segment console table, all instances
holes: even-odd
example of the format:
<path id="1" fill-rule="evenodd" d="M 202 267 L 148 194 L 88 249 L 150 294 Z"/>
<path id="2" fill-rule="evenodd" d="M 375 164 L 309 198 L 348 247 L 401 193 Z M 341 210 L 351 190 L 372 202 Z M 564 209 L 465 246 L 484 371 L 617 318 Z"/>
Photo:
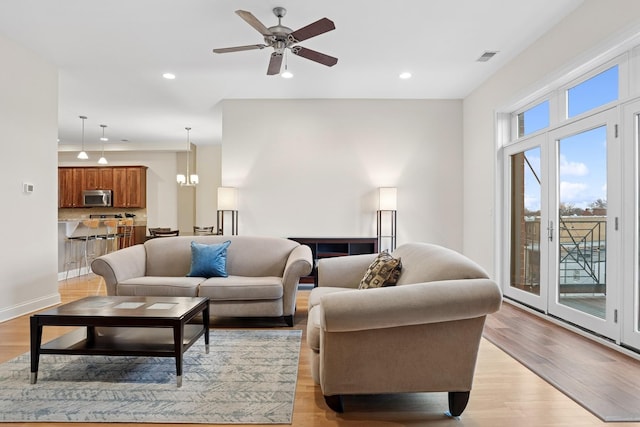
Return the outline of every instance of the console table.
<path id="1" fill-rule="evenodd" d="M 317 287 L 317 272 L 316 265 L 318 259 L 322 258 L 351 255 L 378 253 L 378 239 L 375 237 L 356 237 L 352 238 L 342 237 L 289 237 L 289 239 L 300 243 L 310 247 L 314 261 L 314 267 L 310 276 L 302 277 L 300 283 L 313 283 Z"/>

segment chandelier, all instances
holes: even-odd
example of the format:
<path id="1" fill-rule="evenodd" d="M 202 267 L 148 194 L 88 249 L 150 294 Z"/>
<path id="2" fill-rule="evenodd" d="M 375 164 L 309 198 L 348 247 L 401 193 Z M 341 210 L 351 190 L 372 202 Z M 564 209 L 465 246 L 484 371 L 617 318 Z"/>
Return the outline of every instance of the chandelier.
<path id="1" fill-rule="evenodd" d="M 183 186 L 194 186 L 199 183 L 199 179 L 197 174 L 189 174 L 190 161 L 190 157 L 191 145 L 189 135 L 191 128 L 189 127 L 184 127 L 187 131 L 187 148 L 186 175 L 182 174 L 177 174 L 177 183 Z"/>

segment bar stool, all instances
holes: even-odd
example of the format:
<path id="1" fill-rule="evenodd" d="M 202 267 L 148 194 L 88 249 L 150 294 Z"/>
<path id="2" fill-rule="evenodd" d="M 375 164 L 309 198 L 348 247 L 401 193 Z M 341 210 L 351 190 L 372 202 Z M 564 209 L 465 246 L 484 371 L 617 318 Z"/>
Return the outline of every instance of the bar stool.
<path id="1" fill-rule="evenodd" d="M 89 274 L 91 261 L 97 257 L 95 244 L 98 238 L 98 232 L 100 223 L 100 219 L 90 219 L 81 221 L 84 228 L 84 233 L 82 236 L 76 237 L 83 242 L 82 257 L 79 267 L 78 275 L 81 275 L 81 268 L 84 263 L 85 272 Z"/>
<path id="2" fill-rule="evenodd" d="M 103 238 L 105 244 L 103 253 L 110 253 L 118 248 L 117 242 L 118 242 L 118 219 L 107 219 L 103 221 L 106 231 Z"/>
<path id="3" fill-rule="evenodd" d="M 133 225 L 134 223 L 132 218 L 127 218 L 119 221 L 118 226 L 119 228 L 118 233 L 119 241 L 118 248 L 120 249 L 134 245 L 134 232 Z"/>
<path id="4" fill-rule="evenodd" d="M 68 280 L 69 272 L 78 265 L 78 272 L 80 271 L 81 263 L 81 257 L 83 246 L 82 247 L 83 242 L 80 238 L 74 235 L 79 223 L 80 222 L 69 222 L 65 224 L 65 253 L 63 267 L 65 271 L 65 280 Z"/>

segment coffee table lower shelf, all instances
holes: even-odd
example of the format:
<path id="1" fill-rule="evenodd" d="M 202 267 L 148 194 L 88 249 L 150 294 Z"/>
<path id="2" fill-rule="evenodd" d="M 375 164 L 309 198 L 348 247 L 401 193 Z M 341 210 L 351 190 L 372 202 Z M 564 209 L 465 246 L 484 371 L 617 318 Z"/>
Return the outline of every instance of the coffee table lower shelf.
<path id="1" fill-rule="evenodd" d="M 87 327 L 81 327 L 44 344 L 40 348 L 39 354 L 93 355 L 116 356 L 177 357 L 178 355 L 174 344 L 173 331 L 167 328 L 106 327 L 96 328 L 94 342 L 87 339 Z M 203 325 L 185 325 L 181 353 L 185 352 L 204 334 Z M 182 385 L 181 372 L 177 379 L 178 388 Z M 209 354 L 209 344 L 205 344 L 205 352 Z M 35 377 L 32 377 L 31 382 L 35 383 Z"/>
<path id="2" fill-rule="evenodd" d="M 93 345 L 87 338 L 87 327 L 82 327 L 43 344 L 40 349 L 40 354 L 100 355 L 115 356 L 142 356 L 175 357 L 175 350 L 172 330 L 168 328 L 104 327 L 97 328 Z M 203 325 L 184 325 L 183 353 L 203 335 Z"/>

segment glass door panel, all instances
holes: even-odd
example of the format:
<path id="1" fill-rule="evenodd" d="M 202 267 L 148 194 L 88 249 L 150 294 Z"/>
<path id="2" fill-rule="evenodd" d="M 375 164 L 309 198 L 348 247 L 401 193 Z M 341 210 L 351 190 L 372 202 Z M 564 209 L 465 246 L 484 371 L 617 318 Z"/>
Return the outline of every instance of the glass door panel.
<path id="1" fill-rule="evenodd" d="M 552 147 L 549 151 L 548 163 L 555 166 L 554 173 L 549 174 L 550 186 L 549 206 L 552 213 L 549 228 L 553 230 L 549 237 L 549 292 L 548 311 L 555 316 L 617 341 L 621 331 L 617 323 L 618 296 L 621 285 L 620 273 L 621 257 L 618 223 L 621 203 L 620 151 L 615 136 L 616 110 L 608 110 L 550 132 L 549 143 Z"/>
<path id="2" fill-rule="evenodd" d="M 505 149 L 504 176 L 506 176 L 504 193 L 507 197 L 504 216 L 509 219 L 505 224 L 506 243 L 503 250 L 509 261 L 504 264 L 503 275 L 509 280 L 508 285 L 504 291 L 505 295 L 543 311 L 547 309 L 548 280 L 545 280 L 547 267 L 546 255 L 548 251 L 547 228 L 547 216 L 544 211 L 546 205 L 544 193 L 544 170 L 542 162 L 546 137 L 538 135 L 531 138 L 516 147 L 512 146 Z"/>
<path id="3" fill-rule="evenodd" d="M 536 147 L 523 152 L 517 153 L 511 156 L 511 221 L 510 274 L 510 286 L 540 296 L 540 205 L 541 200 L 540 163 L 540 148 Z"/>
<path id="4" fill-rule="evenodd" d="M 559 250 L 559 264 L 558 303 L 603 319 L 606 315 L 606 252 L 607 199 L 606 195 L 607 181 L 607 167 L 606 126 L 601 126 L 594 129 L 564 138 L 558 141 L 559 166 L 558 246 Z"/>

